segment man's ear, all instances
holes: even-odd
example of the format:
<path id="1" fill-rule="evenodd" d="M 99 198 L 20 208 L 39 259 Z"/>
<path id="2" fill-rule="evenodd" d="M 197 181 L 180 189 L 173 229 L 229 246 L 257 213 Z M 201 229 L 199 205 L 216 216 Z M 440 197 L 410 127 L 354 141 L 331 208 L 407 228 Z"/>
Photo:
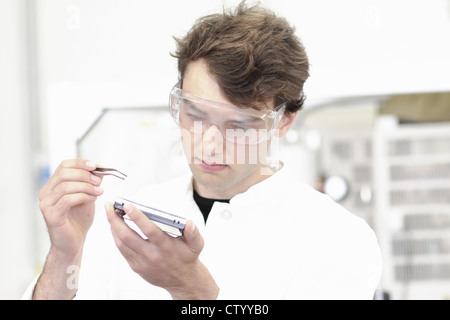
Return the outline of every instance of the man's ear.
<path id="1" fill-rule="evenodd" d="M 277 136 L 281 138 L 282 137 L 287 133 L 294 123 L 296 118 L 298 114 L 298 111 L 294 113 L 284 114 L 282 118 L 278 127 L 278 132 Z"/>

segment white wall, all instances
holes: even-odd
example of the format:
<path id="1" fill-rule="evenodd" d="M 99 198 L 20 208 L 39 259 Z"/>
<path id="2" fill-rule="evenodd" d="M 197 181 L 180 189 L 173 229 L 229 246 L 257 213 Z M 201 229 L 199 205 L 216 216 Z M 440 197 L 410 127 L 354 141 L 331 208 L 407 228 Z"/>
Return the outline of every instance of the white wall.
<path id="1" fill-rule="evenodd" d="M 307 94 L 312 100 L 340 96 L 367 95 L 406 92 L 446 91 L 450 89 L 450 0 L 344 0 L 334 1 L 330 0 L 300 1 L 279 0 L 272 2 L 278 12 L 296 25 L 298 33 L 302 38 L 312 61 L 311 77 L 307 84 Z"/>
<path id="2" fill-rule="evenodd" d="M 0 299 L 15 299 L 20 297 L 25 286 L 33 275 L 34 264 L 33 243 L 35 239 L 33 224 L 35 211 L 32 207 L 35 203 L 32 193 L 32 161 L 30 155 L 31 144 L 30 140 L 30 122 L 28 106 L 26 41 L 24 0 L 0 0 L 0 150 L 0 166 L 1 170 L 0 189 Z"/>

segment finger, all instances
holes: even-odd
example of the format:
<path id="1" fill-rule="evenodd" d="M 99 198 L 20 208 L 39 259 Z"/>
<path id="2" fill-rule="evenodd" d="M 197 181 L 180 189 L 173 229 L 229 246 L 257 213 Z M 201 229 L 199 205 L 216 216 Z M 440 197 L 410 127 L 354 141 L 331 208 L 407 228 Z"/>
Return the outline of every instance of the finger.
<path id="1" fill-rule="evenodd" d="M 65 195 L 58 200 L 55 204 L 54 206 L 55 210 L 55 212 L 66 212 L 73 207 L 82 204 L 93 202 L 97 199 L 97 197 L 83 193 L 77 193 L 75 194 L 69 194 Z"/>
<path id="2" fill-rule="evenodd" d="M 53 191 L 47 195 L 45 200 L 47 205 L 53 205 L 57 203 L 60 199 L 66 195 L 72 194 L 83 193 L 96 197 L 103 195 L 103 189 L 97 186 L 95 186 L 89 183 L 81 182 L 74 182 L 63 182 L 57 185 Z"/>
<path id="3" fill-rule="evenodd" d="M 84 159 L 70 159 L 62 161 L 58 168 L 73 168 L 82 169 L 90 171 L 94 170 L 98 167 L 101 167 L 95 162 L 90 160 Z"/>
<path id="4" fill-rule="evenodd" d="M 112 227 L 117 225 L 118 224 L 123 223 L 125 224 L 122 217 L 117 214 L 114 210 L 113 204 L 109 202 L 105 203 L 105 209 L 107 216 L 107 218 L 109 222 Z"/>
<path id="5" fill-rule="evenodd" d="M 58 174 L 55 174 L 53 180 L 55 184 L 57 184 L 63 181 L 81 181 L 99 185 L 102 180 L 102 177 L 96 175 L 91 172 L 84 169 L 74 168 L 63 168 L 59 170 Z"/>
<path id="6" fill-rule="evenodd" d="M 100 185 L 102 181 L 102 177 L 99 177 L 91 173 L 89 167 L 85 166 L 84 168 L 68 167 L 69 163 L 65 163 L 60 165 L 55 172 L 50 178 L 44 187 L 40 191 L 39 195 L 40 199 L 41 199 L 53 191 L 54 188 L 60 183 L 64 181 L 79 181 L 88 182 L 96 185 Z"/>
<path id="7" fill-rule="evenodd" d="M 184 236 L 186 244 L 191 250 L 193 252 L 197 254 L 200 254 L 204 246 L 204 240 L 198 229 L 195 225 L 192 220 L 188 220 L 185 226 L 184 232 Z"/>
<path id="8" fill-rule="evenodd" d="M 85 170 L 86 171 L 94 171 L 97 166 L 98 165 L 94 162 L 89 160 L 83 159 L 68 159 L 70 160 L 65 160 L 61 162 L 59 166 L 56 169 L 51 178 L 56 177 L 59 175 L 60 171 L 68 168 Z"/>
<path id="9" fill-rule="evenodd" d="M 144 241 L 141 236 L 129 227 L 124 221 L 122 217 L 117 214 L 114 210 L 112 203 L 105 203 L 105 210 L 107 214 L 107 218 L 109 222 L 111 227 L 111 231 L 116 245 L 122 254 L 126 257 L 132 257 L 133 255 L 139 253 L 133 248 L 139 248 L 141 245 L 140 241 Z M 134 245 L 138 241 L 139 246 Z"/>
<path id="10" fill-rule="evenodd" d="M 126 242 L 130 242 L 136 240 L 143 240 L 141 236 L 134 230 L 128 226 L 128 225 L 120 215 L 115 212 L 112 203 L 106 203 L 105 208 L 107 215 L 108 220 L 111 226 L 112 231 Z"/>
<path id="11" fill-rule="evenodd" d="M 138 227 L 142 232 L 148 239 L 149 241 L 158 246 L 160 246 L 168 239 L 168 235 L 163 231 L 153 222 L 149 219 L 140 211 L 135 207 L 131 204 L 127 203 L 124 206 L 124 211 L 129 217 Z"/>

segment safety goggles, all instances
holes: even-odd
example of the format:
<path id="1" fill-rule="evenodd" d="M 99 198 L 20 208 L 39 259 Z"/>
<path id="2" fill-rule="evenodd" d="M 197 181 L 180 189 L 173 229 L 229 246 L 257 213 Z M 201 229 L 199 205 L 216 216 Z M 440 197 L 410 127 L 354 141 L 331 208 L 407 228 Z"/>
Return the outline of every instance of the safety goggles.
<path id="1" fill-rule="evenodd" d="M 171 90 L 169 102 L 169 110 L 176 123 L 183 129 L 187 130 L 192 133 L 202 135 L 212 126 L 214 126 L 219 129 L 226 141 L 236 144 L 243 144 L 247 145 L 258 144 L 271 138 L 276 131 L 279 123 L 285 111 L 285 104 L 282 104 L 273 110 L 258 110 L 251 108 L 240 108 L 234 105 L 217 102 L 202 98 L 182 90 L 179 83 Z"/>

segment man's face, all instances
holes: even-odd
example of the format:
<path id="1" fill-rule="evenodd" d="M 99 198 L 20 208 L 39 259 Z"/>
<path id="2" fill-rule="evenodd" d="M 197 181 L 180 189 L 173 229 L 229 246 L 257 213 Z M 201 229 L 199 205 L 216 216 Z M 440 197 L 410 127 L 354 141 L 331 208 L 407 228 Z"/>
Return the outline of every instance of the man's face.
<path id="1" fill-rule="evenodd" d="M 223 109 L 217 108 L 213 110 L 201 105 L 195 105 L 180 109 L 180 124 L 191 116 L 199 118 L 192 131 L 184 130 L 182 125 L 183 146 L 189 165 L 194 177 L 194 186 L 202 196 L 214 198 L 230 198 L 239 193 L 246 191 L 249 187 L 265 178 L 261 174 L 261 166 L 265 163 L 269 143 L 268 139 L 256 144 L 244 144 L 234 143 L 223 137 L 225 129 L 220 123 L 228 121 L 222 119 L 230 119 L 243 121 L 240 113 L 244 110 L 235 106 L 235 110 L 229 108 Z M 198 97 L 220 103 L 230 105 L 229 101 L 223 95 L 217 83 L 208 73 L 207 66 L 201 59 L 189 64 L 183 79 L 183 90 Z M 203 118 L 209 120 L 205 131 L 195 129 L 196 124 L 200 127 Z"/>

